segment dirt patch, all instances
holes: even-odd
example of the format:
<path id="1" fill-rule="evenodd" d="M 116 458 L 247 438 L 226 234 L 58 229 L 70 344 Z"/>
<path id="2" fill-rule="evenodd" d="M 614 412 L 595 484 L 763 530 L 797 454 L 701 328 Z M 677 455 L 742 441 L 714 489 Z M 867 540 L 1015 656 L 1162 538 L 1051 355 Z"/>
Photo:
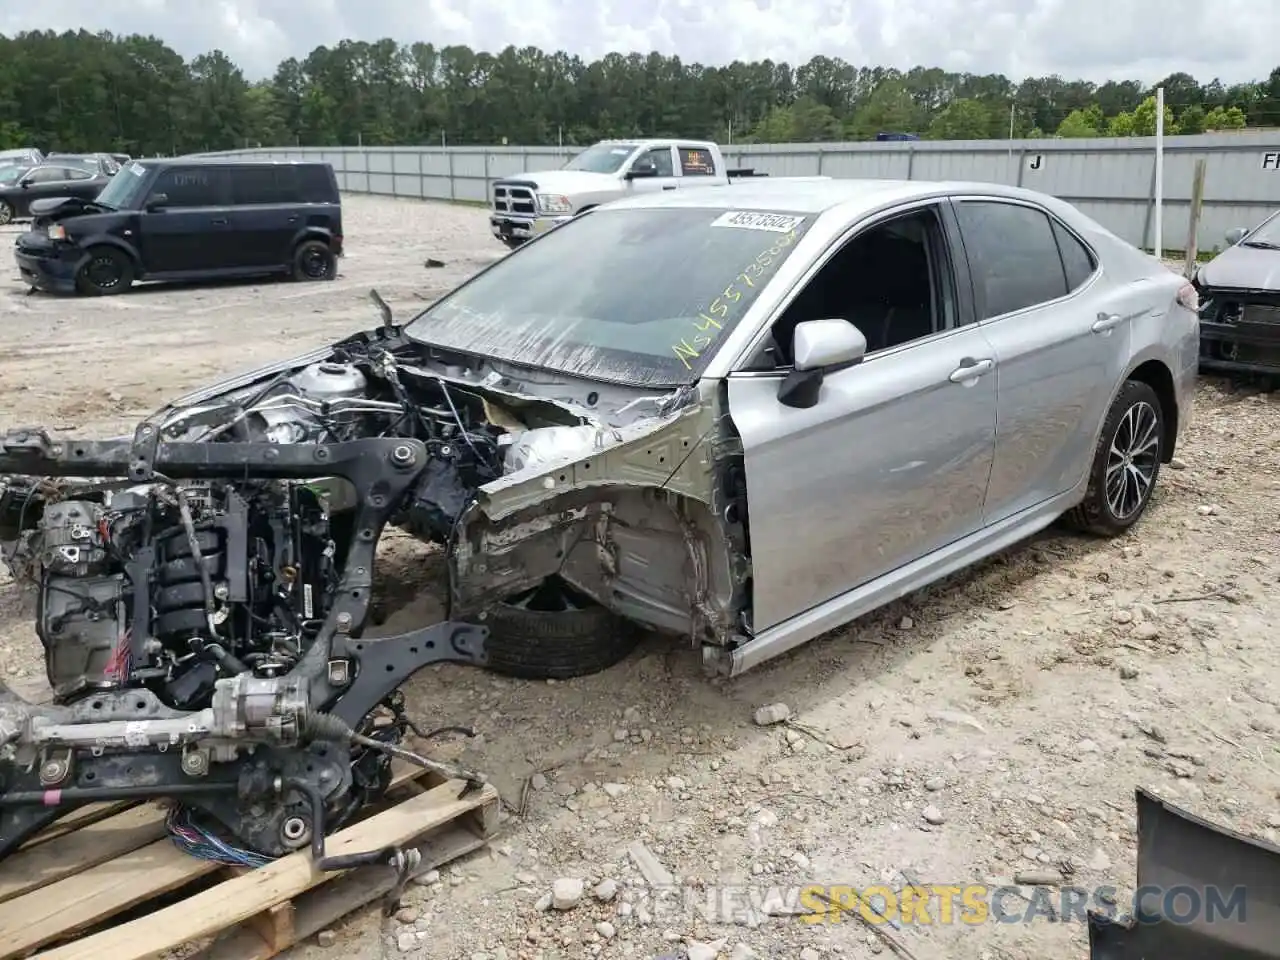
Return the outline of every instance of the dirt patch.
<path id="1" fill-rule="evenodd" d="M 1052 532 L 727 684 L 704 682 L 694 653 L 654 642 L 605 674 L 566 683 L 522 683 L 454 667 L 428 669 L 410 683 L 410 704 L 425 724 L 470 724 L 482 734 L 462 752 L 491 775 L 510 804 L 503 835 L 486 851 L 411 889 L 402 914 L 384 922 L 367 910 L 340 927 L 337 946 L 299 948 L 296 957 L 542 958 L 655 956 L 716 946 L 729 956 L 848 958 L 890 953 L 875 933 L 855 919 L 817 925 L 778 915 L 804 885 L 1006 884 L 1025 871 L 1050 871 L 1079 886 L 1128 888 L 1133 879 L 1133 789 L 1140 785 L 1241 832 L 1278 839 L 1280 660 L 1272 626 L 1280 620 L 1280 429 L 1277 397 L 1207 379 L 1200 386 L 1194 423 L 1175 464 L 1164 471 L 1149 516 L 1130 535 L 1110 543 Z M 0 376 L 5 388 L 0 427 L 39 422 L 90 432 L 125 431 L 160 402 L 216 376 L 297 353 L 378 321 L 366 291 L 376 285 L 403 316 L 504 252 L 489 236 L 483 210 L 369 198 L 347 200 L 349 255 L 333 285 L 260 284 L 145 292 L 95 302 L 26 296 L 17 284 L 0 293 L 6 321 Z M 928 919 L 893 931 L 915 956 L 1079 960 L 1088 954 L 1080 922 L 961 923 L 958 908 L 946 923 L 935 902 Z M 431 597 L 431 552 L 394 535 L 383 547 L 388 629 L 420 625 L 440 615 Z M 26 596 L 7 581 L 0 584 L 0 662 L 9 679 L 37 680 L 43 668 Z M 681 907 L 652 901 L 629 850 L 637 840 L 692 893 Z M 545 913 L 538 902 L 564 878 L 585 880 L 585 894 L 576 908 Z M 785 702 L 800 723 L 756 726 L 757 707 Z M 1031 902 L 1005 897 L 1004 911 L 1034 918 Z M 447 261 L 445 269 L 423 269 L 427 256 Z"/>

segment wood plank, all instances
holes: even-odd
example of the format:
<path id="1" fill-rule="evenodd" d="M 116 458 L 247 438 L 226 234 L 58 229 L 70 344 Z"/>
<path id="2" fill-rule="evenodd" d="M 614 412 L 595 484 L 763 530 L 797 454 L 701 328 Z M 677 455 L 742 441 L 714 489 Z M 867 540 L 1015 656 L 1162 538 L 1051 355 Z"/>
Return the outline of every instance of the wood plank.
<path id="1" fill-rule="evenodd" d="M 118 801 L 110 803 L 91 803 L 74 809 L 25 842 L 19 849 L 25 850 L 39 845 L 87 825 L 107 818 L 137 805 L 137 801 Z"/>
<path id="2" fill-rule="evenodd" d="M 243 926 L 231 931 L 187 960 L 270 960 L 286 949 L 337 923 L 358 909 L 384 896 L 395 884 L 395 872 L 388 866 L 376 866 L 349 872 L 300 895 L 293 900 L 292 932 L 293 939 L 282 947 L 275 947 L 255 929 Z M 422 861 L 415 875 L 429 872 L 484 846 L 488 840 L 455 823 L 432 835 L 428 841 L 415 845 L 421 851 Z"/>
<path id="3" fill-rule="evenodd" d="M 193 858 L 165 839 L 0 904 L 0 960 L 24 956 L 28 951 L 79 932 L 130 907 L 180 887 L 222 867 L 219 863 Z"/>
<path id="4" fill-rule="evenodd" d="M 29 849 L 20 849 L 0 863 L 0 903 L 81 872 L 140 848 L 167 835 L 163 815 L 156 808 L 148 805 L 134 808 L 67 833 L 53 840 Z"/>
<path id="5" fill-rule="evenodd" d="M 182 944 L 211 936 L 302 893 L 333 876 L 317 871 L 307 851 L 298 851 L 238 878 L 233 878 L 138 919 L 60 947 L 41 955 L 44 960 L 151 960 Z M 457 796 L 464 783 L 451 781 L 328 837 L 327 853 L 331 855 L 358 853 L 395 844 L 404 844 L 487 803 L 497 802 L 497 793 L 490 785 L 462 799 Z"/>

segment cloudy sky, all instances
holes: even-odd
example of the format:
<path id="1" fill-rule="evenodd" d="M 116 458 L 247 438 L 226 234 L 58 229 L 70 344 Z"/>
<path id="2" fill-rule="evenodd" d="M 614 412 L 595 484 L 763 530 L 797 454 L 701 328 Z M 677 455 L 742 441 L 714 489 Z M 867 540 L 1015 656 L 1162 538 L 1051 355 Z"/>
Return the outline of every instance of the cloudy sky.
<path id="1" fill-rule="evenodd" d="M 768 57 L 798 63 L 820 52 L 860 65 L 909 66 L 923 64 L 976 73 L 1000 72 L 1015 78 L 1054 73 L 1100 81 L 1110 78 L 1151 81 L 1183 69 L 1205 82 L 1216 76 L 1227 82 L 1263 78 L 1280 62 L 1280 0 L 779 0 L 305 0 L 0 0 L 0 34 L 32 29 L 99 29 L 156 34 L 186 57 L 220 47 L 254 79 L 270 75 L 280 60 L 344 38 L 371 40 L 389 36 L 406 43 L 419 40 L 497 50 L 509 44 L 565 49 L 591 59 L 610 51 L 658 51 L 709 64 Z"/>

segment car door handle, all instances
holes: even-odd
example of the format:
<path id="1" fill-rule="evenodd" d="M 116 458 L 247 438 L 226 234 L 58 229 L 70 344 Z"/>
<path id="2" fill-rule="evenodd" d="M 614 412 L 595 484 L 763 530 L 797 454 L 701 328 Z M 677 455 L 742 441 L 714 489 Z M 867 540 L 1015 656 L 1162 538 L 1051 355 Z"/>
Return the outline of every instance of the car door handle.
<path id="1" fill-rule="evenodd" d="M 298 221 L 299 217 L 295 215 L 287 217 L 287 222 L 294 223 Z"/>
<path id="2" fill-rule="evenodd" d="M 949 380 L 954 383 L 962 383 L 976 379 L 990 372 L 994 367 L 994 361 L 990 359 L 981 359 L 983 360 L 965 362 L 950 374 Z"/>
<path id="3" fill-rule="evenodd" d="M 1123 318 L 1119 315 L 1113 314 L 1100 313 L 1091 327 L 1092 331 L 1096 333 L 1104 333 L 1108 332 L 1121 323 Z"/>
<path id="4" fill-rule="evenodd" d="M 676 189 L 676 185 L 665 185 L 661 188 L 664 190 L 672 190 Z"/>
<path id="5" fill-rule="evenodd" d="M 211 221 L 213 225 L 225 225 L 229 222 L 227 218 L 216 218 Z"/>

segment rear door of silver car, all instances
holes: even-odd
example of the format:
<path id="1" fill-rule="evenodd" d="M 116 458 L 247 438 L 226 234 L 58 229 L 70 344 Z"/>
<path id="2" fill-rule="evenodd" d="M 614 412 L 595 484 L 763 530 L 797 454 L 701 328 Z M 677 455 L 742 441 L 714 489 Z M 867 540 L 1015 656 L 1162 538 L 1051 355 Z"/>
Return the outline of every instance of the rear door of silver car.
<path id="1" fill-rule="evenodd" d="M 955 209 L 970 267 L 979 322 L 992 346 L 999 367 L 996 451 L 984 517 L 989 525 L 1067 491 L 1080 482 L 1092 461 L 1097 431 L 1122 377 L 1131 352 L 1130 338 L 1134 301 L 1113 283 L 1104 282 L 1103 267 L 1094 251 L 1066 225 L 1037 205 L 1005 199 L 975 197 L 955 199 Z"/>

